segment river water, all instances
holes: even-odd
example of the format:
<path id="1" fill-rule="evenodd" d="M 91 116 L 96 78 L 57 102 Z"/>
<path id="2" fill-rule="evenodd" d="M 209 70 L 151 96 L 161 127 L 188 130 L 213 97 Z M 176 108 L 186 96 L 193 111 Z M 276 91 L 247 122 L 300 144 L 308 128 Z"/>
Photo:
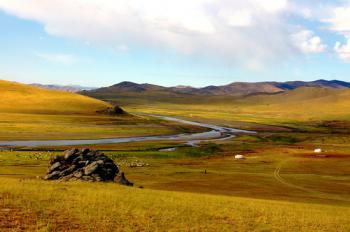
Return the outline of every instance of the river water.
<path id="1" fill-rule="evenodd" d="M 0 146 L 16 146 L 25 147 L 48 146 L 58 146 L 81 145 L 105 144 L 126 143 L 131 142 L 154 141 L 167 140 L 176 141 L 180 141 L 190 145 L 194 146 L 199 143 L 205 141 L 212 141 L 228 139 L 233 137 L 238 133 L 256 133 L 251 131 L 242 130 L 214 125 L 210 124 L 202 123 L 180 119 L 172 117 L 155 115 L 149 115 L 163 120 L 177 122 L 201 127 L 211 129 L 210 131 L 200 133 L 184 134 L 171 135 L 149 136 L 134 137 L 120 138 L 96 139 L 80 140 L 38 140 L 16 141 L 0 141 Z"/>

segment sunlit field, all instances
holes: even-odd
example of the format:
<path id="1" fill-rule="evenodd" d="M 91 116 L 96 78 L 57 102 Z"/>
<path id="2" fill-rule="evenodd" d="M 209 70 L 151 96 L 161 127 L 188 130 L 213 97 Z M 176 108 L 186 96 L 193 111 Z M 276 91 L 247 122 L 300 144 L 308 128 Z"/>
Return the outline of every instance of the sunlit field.
<path id="1" fill-rule="evenodd" d="M 0 203 L 2 210 L 0 214 L 1 221 L 0 225 L 3 229 L 5 224 L 14 226 L 12 228 L 43 231 L 59 231 L 63 230 L 78 231 L 113 231 L 117 230 L 132 231 L 166 230 L 195 231 L 201 230 L 212 231 L 260 231 L 264 230 L 283 231 L 349 231 L 349 208 L 336 206 L 282 202 L 233 197 L 151 190 L 147 189 L 129 188 L 111 184 L 71 183 L 56 183 L 33 180 L 21 180 L 1 178 L 0 183 L 2 185 Z"/>
<path id="2" fill-rule="evenodd" d="M 137 112 L 177 116 L 203 121 L 243 128 L 252 128 L 258 130 L 274 130 L 278 128 L 266 127 L 267 126 L 274 126 L 306 130 L 323 131 L 327 132 L 330 129 L 344 130 L 344 126 L 348 129 L 348 120 L 350 116 L 350 90 L 337 90 L 326 88 L 318 88 L 304 87 L 282 93 L 272 94 L 260 94 L 249 96 L 207 96 L 185 95 L 174 97 L 170 96 L 157 99 L 151 95 L 134 94 L 131 96 L 125 96 L 117 93 L 111 94 L 95 94 L 91 93 L 88 95 L 110 102 L 116 102 L 127 109 L 130 112 Z"/>
<path id="3" fill-rule="evenodd" d="M 1 98 L 0 99 L 0 140 L 34 140 L 38 139 L 42 140 L 57 139 L 86 139 L 109 138 L 135 136 L 166 134 L 175 134 L 179 132 L 202 130 L 201 129 L 172 123 L 164 122 L 148 117 L 142 117 L 128 114 L 124 115 L 110 115 L 100 112 L 113 107 L 110 104 L 102 101 L 76 94 L 59 91 L 47 90 L 7 81 L 0 81 Z"/>
<path id="4" fill-rule="evenodd" d="M 348 140 L 340 135 L 323 134 L 285 133 L 263 133 L 238 137 L 232 140 L 215 143 L 205 143 L 198 147 L 190 147 L 174 142 L 147 142 L 128 144 L 93 145 L 91 148 L 102 150 L 117 163 L 130 180 L 135 183 L 135 187 L 123 187 L 114 183 L 48 182 L 36 178 L 45 174 L 48 158 L 70 147 L 43 147 L 32 150 L 6 151 L 0 152 L 0 175 L 2 208 L 7 209 L 15 215 L 21 215 L 19 222 L 11 221 L 11 213 L 1 216 L 16 228 L 24 227 L 42 230 L 68 228 L 72 230 L 100 230 L 104 231 L 117 230 L 194 230 L 225 231 L 240 230 L 259 231 L 263 230 L 286 231 L 349 231 L 350 180 L 348 175 L 350 163 Z M 127 163 L 140 162 L 150 164 L 144 167 L 129 167 Z M 313 153 L 313 149 L 320 146 L 326 151 L 321 156 Z M 234 160 L 234 154 L 245 154 L 246 160 Z M 163 152 L 158 149 L 176 147 L 174 152 Z M 37 220 L 23 220 L 29 214 L 33 215 Z"/>

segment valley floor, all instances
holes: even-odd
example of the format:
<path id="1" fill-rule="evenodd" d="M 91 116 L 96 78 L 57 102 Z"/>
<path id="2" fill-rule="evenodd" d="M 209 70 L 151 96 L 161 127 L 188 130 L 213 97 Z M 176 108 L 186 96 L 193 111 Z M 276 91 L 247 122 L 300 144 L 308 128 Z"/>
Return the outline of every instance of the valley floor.
<path id="1" fill-rule="evenodd" d="M 113 183 L 101 184 L 65 182 L 46 182 L 35 178 L 44 175 L 49 157 L 69 147 L 46 147 L 29 150 L 0 151 L 0 218 L 8 223 L 0 224 L 1 229 L 7 227 L 14 230 L 23 227 L 41 231 L 59 231 L 65 229 L 80 231 L 98 230 L 103 231 L 127 230 L 134 231 L 166 230 L 187 231 L 342 231 L 350 231 L 350 155 L 349 137 L 345 134 L 327 134 L 299 132 L 262 132 L 256 135 L 243 135 L 227 141 L 201 143 L 201 147 L 190 147 L 174 142 L 144 142 L 140 143 L 95 145 L 90 148 L 102 150 L 116 162 L 131 181 L 135 182 L 135 187 L 131 188 L 123 187 Z M 133 162 L 146 163 L 150 166 L 138 167 L 128 167 Z M 243 160 L 234 160 L 234 154 L 242 154 L 247 157 Z M 314 148 L 323 148 L 324 153 L 318 154 L 313 153 Z M 176 147 L 176 151 L 166 152 L 158 149 Z M 35 220 L 29 220 L 29 215 L 34 215 Z"/>
<path id="2" fill-rule="evenodd" d="M 203 131 L 203 128 L 187 125 L 159 120 L 154 118 L 130 115 L 122 116 L 112 116 L 100 114 L 87 115 L 71 114 L 47 114 L 11 113 L 0 113 L 0 141 L 23 140 L 51 140 L 74 139 L 90 139 L 113 138 L 139 136 L 174 134 L 189 132 L 196 132 Z"/>

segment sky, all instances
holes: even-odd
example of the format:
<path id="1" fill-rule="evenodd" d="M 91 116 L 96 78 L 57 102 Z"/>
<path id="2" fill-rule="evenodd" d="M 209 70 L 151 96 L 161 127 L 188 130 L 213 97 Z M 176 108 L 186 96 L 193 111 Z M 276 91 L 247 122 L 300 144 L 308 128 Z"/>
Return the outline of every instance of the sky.
<path id="1" fill-rule="evenodd" d="M 350 81 L 350 1 L 326 0 L 178 0 L 11 0 L 0 0 L 0 79 L 29 83 L 56 84 L 70 84 L 94 87 L 107 86 L 124 81 L 159 84 L 164 86 L 187 85 L 199 87 L 210 85 L 222 85 L 239 81 L 245 82 L 332 79 Z"/>

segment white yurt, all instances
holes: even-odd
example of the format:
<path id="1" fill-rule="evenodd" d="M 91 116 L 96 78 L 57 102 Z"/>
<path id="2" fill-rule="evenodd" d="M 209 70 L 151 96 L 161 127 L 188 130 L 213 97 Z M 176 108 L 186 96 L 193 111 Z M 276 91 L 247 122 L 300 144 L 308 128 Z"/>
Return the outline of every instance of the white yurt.
<path id="1" fill-rule="evenodd" d="M 236 159 L 245 159 L 245 156 L 240 154 L 238 154 L 233 157 Z"/>
<path id="2" fill-rule="evenodd" d="M 314 153 L 322 153 L 322 149 L 320 148 L 316 148 L 315 150 L 314 148 Z"/>

